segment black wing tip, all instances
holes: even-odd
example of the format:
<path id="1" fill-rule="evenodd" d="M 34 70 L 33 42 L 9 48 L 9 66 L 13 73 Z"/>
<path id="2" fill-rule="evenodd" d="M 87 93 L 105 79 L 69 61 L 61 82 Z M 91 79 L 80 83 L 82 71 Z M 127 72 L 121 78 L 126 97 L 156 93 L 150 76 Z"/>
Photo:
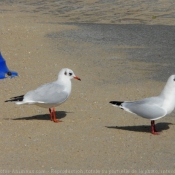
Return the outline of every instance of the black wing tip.
<path id="1" fill-rule="evenodd" d="M 25 96 L 23 95 L 19 95 L 21 96 L 12 97 L 9 99 L 14 99 L 23 98 Z"/>
<path id="2" fill-rule="evenodd" d="M 22 95 L 20 96 L 12 97 L 8 100 L 7 100 L 3 102 L 8 102 L 19 101 L 23 101 L 24 95 Z"/>
<path id="3" fill-rule="evenodd" d="M 120 106 L 123 102 L 124 101 L 110 101 L 109 103 L 113 104 L 114 105 Z"/>
<path id="4" fill-rule="evenodd" d="M 6 102 L 11 102 L 16 100 L 11 99 L 9 100 L 3 101 Z"/>

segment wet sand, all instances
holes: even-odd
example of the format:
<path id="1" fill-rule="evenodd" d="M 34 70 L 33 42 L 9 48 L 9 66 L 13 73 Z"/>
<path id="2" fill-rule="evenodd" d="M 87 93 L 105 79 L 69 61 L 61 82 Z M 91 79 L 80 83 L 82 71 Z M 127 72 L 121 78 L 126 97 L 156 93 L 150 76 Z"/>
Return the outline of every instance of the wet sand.
<path id="1" fill-rule="evenodd" d="M 175 43 L 174 39 L 175 23 L 174 13 L 175 3 L 169 0 L 165 1 L 103 1 L 50 1 L 41 1 L 7 0 L 0 2 L 0 23 L 1 27 L 0 38 L 0 49 L 10 69 L 18 71 L 19 77 L 12 79 L 7 79 L 0 81 L 1 90 L 0 103 L 1 108 L 0 127 L 0 137 L 1 141 L 0 150 L 0 174 L 72 174 L 175 174 L 175 166 L 174 161 L 175 153 L 174 148 L 175 112 L 157 121 L 156 126 L 158 130 L 162 130 L 161 135 L 155 136 L 150 133 L 150 121 L 128 113 L 109 105 L 110 100 L 135 100 L 160 94 L 169 76 L 174 73 L 175 61 L 174 57 L 175 53 L 174 49 Z M 83 81 L 72 80 L 72 92 L 68 100 L 57 108 L 57 118 L 61 119 L 63 123 L 54 123 L 50 121 L 48 109 L 40 108 L 36 106 L 18 106 L 12 103 L 3 102 L 13 96 L 21 95 L 43 84 L 56 80 L 58 73 L 64 67 L 71 68 Z"/>

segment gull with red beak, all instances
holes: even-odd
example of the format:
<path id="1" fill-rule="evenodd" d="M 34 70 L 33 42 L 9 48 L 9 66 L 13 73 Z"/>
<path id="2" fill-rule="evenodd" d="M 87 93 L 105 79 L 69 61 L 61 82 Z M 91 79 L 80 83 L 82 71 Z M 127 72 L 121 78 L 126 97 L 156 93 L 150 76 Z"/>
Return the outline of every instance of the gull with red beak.
<path id="1" fill-rule="evenodd" d="M 67 100 L 71 92 L 71 79 L 73 78 L 78 80 L 82 80 L 80 78 L 76 76 L 72 70 L 67 68 L 63 68 L 59 73 L 58 75 L 58 79 L 55 81 L 41 86 L 34 90 L 28 92 L 24 95 L 22 95 L 10 98 L 10 100 L 6 100 L 5 102 L 14 102 L 18 105 L 25 104 L 31 104 L 39 106 L 45 108 L 49 108 L 50 116 L 51 120 L 54 122 L 61 122 L 61 120 L 56 119 L 56 116 L 55 107 L 60 105 Z"/>

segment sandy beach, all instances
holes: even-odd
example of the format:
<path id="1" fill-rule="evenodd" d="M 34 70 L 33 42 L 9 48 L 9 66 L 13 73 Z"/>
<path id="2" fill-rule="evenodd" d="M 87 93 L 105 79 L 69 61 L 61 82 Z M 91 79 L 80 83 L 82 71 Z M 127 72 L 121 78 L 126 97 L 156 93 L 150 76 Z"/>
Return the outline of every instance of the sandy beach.
<path id="1" fill-rule="evenodd" d="M 147 1 L 143 0 L 119 0 L 115 1 L 93 0 L 86 1 L 78 0 L 73 1 L 21 0 L 0 0 L 0 50 L 10 69 L 18 72 L 19 76 L 12 79 L 5 79 L 0 81 L 0 87 L 1 91 L 0 100 L 1 115 L 0 120 L 0 174 L 111 174 L 131 174 L 135 175 L 146 174 L 175 174 L 174 134 L 175 130 L 175 111 L 169 115 L 156 121 L 156 128 L 163 133 L 157 136 L 150 134 L 150 121 L 124 111 L 109 104 L 110 100 L 122 100 L 131 101 L 158 95 L 162 90 L 169 76 L 175 73 L 175 42 L 174 38 L 175 32 L 175 2 L 168 0 Z M 64 122 L 58 123 L 50 122 L 49 110 L 35 106 L 19 105 L 3 102 L 11 97 L 21 95 L 41 85 L 57 80 L 58 72 L 65 67 L 72 69 L 76 75 L 80 77 L 83 81 L 72 80 L 72 91 L 68 100 L 57 108 L 57 117 Z"/>

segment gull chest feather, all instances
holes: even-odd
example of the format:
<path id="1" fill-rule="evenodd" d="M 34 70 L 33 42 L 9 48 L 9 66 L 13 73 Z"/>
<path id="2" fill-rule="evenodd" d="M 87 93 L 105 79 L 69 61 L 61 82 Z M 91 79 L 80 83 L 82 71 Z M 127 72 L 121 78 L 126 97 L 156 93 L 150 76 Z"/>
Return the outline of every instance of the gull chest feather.
<path id="1" fill-rule="evenodd" d="M 175 94 L 171 95 L 170 97 L 170 95 L 165 98 L 163 103 L 163 107 L 167 112 L 168 115 L 170 113 L 174 110 L 175 106 Z"/>

